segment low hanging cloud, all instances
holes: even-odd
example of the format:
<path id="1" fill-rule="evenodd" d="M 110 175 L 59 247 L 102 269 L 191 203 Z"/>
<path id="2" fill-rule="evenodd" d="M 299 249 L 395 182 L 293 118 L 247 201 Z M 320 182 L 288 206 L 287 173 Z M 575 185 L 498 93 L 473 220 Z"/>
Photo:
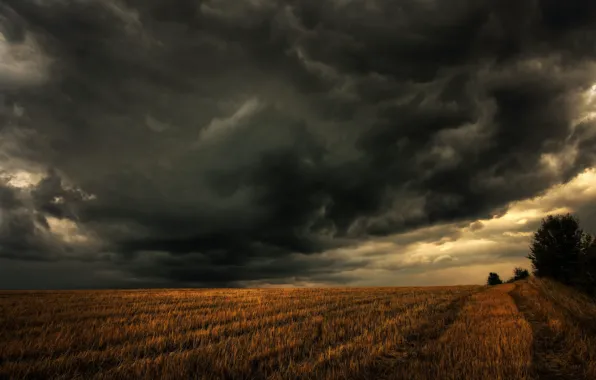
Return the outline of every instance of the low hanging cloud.
<path id="1" fill-rule="evenodd" d="M 470 233 L 489 234 L 493 215 L 504 216 L 512 204 L 539 196 L 594 166 L 596 155 L 596 47 L 592 31 L 596 25 L 596 3 L 582 0 L 454 1 L 361 1 L 57 0 L 4 0 L 0 7 L 0 169 L 12 176 L 24 172 L 32 178 L 17 186 L 6 179 L 1 188 L 3 233 L 0 240 L 0 257 L 12 260 L 82 260 L 113 269 L 112 273 L 143 283 L 237 286 L 260 283 L 350 283 L 359 271 L 379 265 L 378 257 L 396 257 L 395 250 L 372 245 L 395 239 L 397 246 L 439 242 L 445 249 Z M 497 249 L 467 262 L 448 250 L 437 256 L 421 254 L 403 265 L 476 265 L 478 260 L 498 254 Z M 497 243 L 506 248 L 526 231 L 512 230 Z M 356 258 L 337 253 L 368 245 L 373 251 Z"/>

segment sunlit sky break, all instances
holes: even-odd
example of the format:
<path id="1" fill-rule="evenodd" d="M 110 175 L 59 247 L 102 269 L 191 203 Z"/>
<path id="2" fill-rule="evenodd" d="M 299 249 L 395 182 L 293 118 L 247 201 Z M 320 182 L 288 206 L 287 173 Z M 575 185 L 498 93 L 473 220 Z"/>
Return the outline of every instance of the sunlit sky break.
<path id="1" fill-rule="evenodd" d="M 575 212 L 586 231 L 596 233 L 596 46 L 592 32 L 596 26 L 596 2 L 537 0 L 278 1 L 274 0 L 4 0 L 0 5 L 0 288 L 362 286 L 450 285 L 483 283 L 489 271 L 507 278 L 515 266 L 526 266 L 531 234 L 548 213 Z"/>

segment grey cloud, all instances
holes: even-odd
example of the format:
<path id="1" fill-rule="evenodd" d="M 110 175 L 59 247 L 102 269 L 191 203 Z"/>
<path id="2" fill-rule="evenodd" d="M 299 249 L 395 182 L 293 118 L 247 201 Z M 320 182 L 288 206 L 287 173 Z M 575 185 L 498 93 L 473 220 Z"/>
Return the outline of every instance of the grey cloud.
<path id="1" fill-rule="evenodd" d="M 56 261 L 73 258 L 83 261 L 98 261 L 103 253 L 99 250 L 104 245 L 93 239 L 86 239 L 82 241 L 74 241 L 64 237 L 59 226 L 52 226 L 48 221 L 49 216 L 60 219 L 76 218 L 75 214 L 71 213 L 71 205 L 85 201 L 78 192 L 63 189 L 59 178 L 55 172 L 50 172 L 49 176 L 44 179 L 34 188 L 27 187 L 19 188 L 10 184 L 10 177 L 0 178 L 0 257 L 18 260 L 39 261 Z M 53 194 L 61 194 L 61 203 L 53 203 Z M 80 226 L 80 233 L 84 233 L 84 226 Z"/>
<path id="2" fill-rule="evenodd" d="M 477 231 L 481 230 L 484 226 L 484 224 L 480 221 L 475 221 L 469 225 L 469 229 L 472 231 Z"/>
<path id="3" fill-rule="evenodd" d="M 27 260 L 51 260 L 54 252 L 59 246 L 47 231 L 47 223 L 42 215 L 34 211 L 28 204 L 24 195 L 18 190 L 8 185 L 5 178 L 0 184 L 0 257 L 6 257 L 17 258 Z"/>
<path id="4" fill-rule="evenodd" d="M 384 236 L 445 222 L 468 222 L 501 212 L 509 202 L 535 195 L 594 164 L 595 147 L 585 125 L 570 131 L 581 96 L 596 80 L 592 63 L 595 52 L 592 34 L 595 6 L 589 1 L 571 0 L 562 5 L 549 0 L 500 1 L 434 1 L 370 2 L 294 1 L 225 2 L 180 0 L 62 1 L 4 0 L 0 20 L 7 43 L 16 48 L 30 39 L 40 46 L 39 55 L 47 58 L 47 79 L 32 86 L 20 84 L 4 90 L 8 107 L 23 106 L 23 118 L 0 118 L 2 132 L 13 136 L 15 147 L 2 153 L 15 162 L 54 170 L 31 191 L 30 223 L 49 217 L 72 221 L 102 244 L 95 256 L 107 257 L 131 275 L 164 280 L 222 285 L 267 279 L 270 283 L 291 277 L 338 277 L 343 265 L 322 260 L 313 265 L 294 262 L 291 254 L 300 253 L 316 257 L 322 252 L 377 236 Z M 558 173 L 543 169 L 542 154 L 560 152 L 568 143 L 578 147 L 578 156 Z"/>
<path id="5" fill-rule="evenodd" d="M 433 260 L 433 264 L 435 264 L 447 261 L 453 261 L 454 259 L 452 256 L 448 255 L 441 255 Z"/>

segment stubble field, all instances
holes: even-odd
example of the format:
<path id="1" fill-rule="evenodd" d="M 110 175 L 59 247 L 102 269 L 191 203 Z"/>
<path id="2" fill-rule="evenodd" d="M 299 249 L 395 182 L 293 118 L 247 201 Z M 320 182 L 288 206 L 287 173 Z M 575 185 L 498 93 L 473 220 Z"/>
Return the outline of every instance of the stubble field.
<path id="1" fill-rule="evenodd" d="M 551 283 L 533 280 L 487 288 L 476 286 L 408 288 L 264 289 L 215 289 L 106 291 L 0 292 L 0 378 L 15 379 L 306 379 L 471 379 L 596 378 L 596 304 L 570 290 Z"/>

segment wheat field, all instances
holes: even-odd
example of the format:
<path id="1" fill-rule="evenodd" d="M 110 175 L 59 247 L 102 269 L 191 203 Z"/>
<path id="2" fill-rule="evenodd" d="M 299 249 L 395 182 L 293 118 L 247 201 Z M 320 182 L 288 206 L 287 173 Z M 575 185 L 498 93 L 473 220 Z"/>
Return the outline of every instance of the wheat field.
<path id="1" fill-rule="evenodd" d="M 211 289 L 68 291 L 25 291 L 0 293 L 0 378 L 13 379 L 409 379 L 473 379 L 596 378 L 596 322 L 596 303 L 548 282 L 533 280 L 487 288 L 482 286 L 385 288 L 263 289 Z"/>

